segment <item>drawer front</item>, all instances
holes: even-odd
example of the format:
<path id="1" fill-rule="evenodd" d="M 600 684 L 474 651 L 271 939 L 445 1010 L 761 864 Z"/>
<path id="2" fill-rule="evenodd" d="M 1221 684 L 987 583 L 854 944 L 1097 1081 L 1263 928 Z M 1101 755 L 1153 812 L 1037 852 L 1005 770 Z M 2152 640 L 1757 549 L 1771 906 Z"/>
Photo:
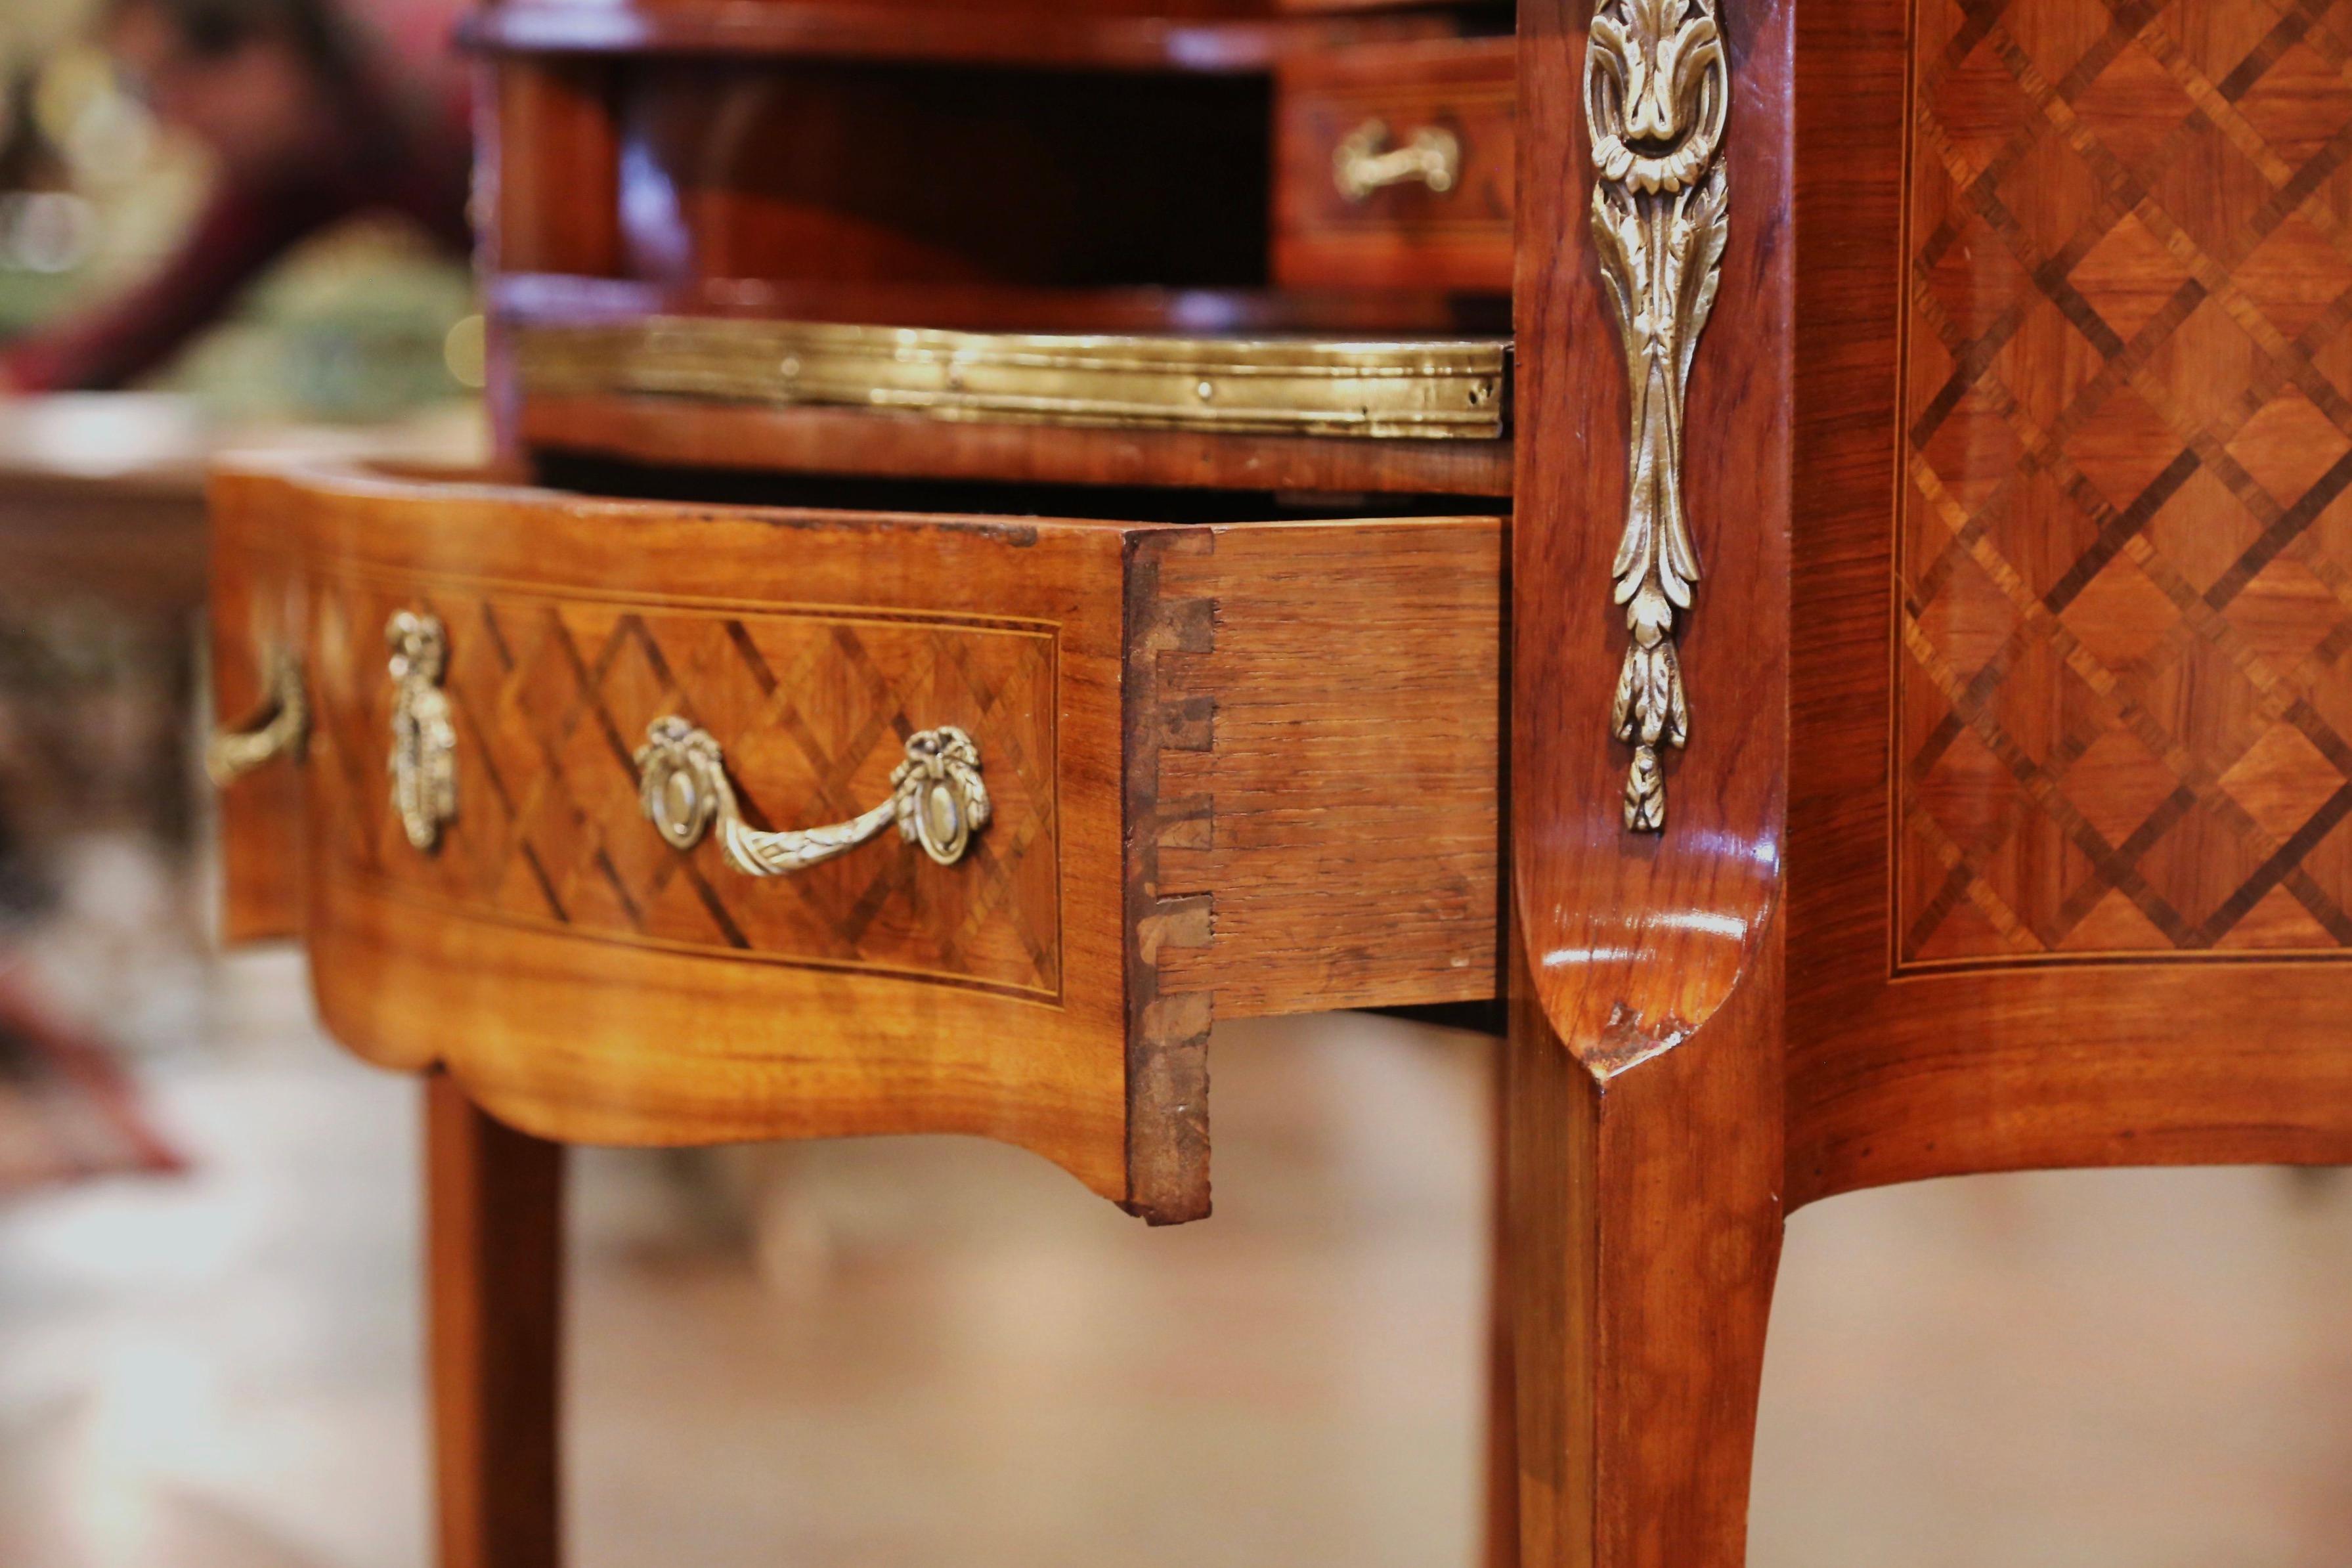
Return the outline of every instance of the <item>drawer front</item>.
<path id="1" fill-rule="evenodd" d="M 447 1068 L 487 1110 L 530 1131 L 571 1142 L 664 1144 L 920 1131 L 978 1133 L 1035 1149 L 1111 1198 L 1129 1203 L 1120 712 L 1126 530 L 1118 525 L 963 521 L 603 501 L 543 491 L 352 473 L 227 473 L 215 500 L 229 533 L 268 521 L 312 714 L 309 748 L 272 787 L 291 792 L 302 929 L 322 1020 L 356 1054 L 395 1069 Z M 678 847 L 648 818 L 639 790 L 650 725 L 672 717 L 714 742 L 745 843 L 865 818 L 872 834 L 811 865 L 742 868 L 716 822 Z M 989 813 L 948 864 L 900 833 L 890 808 L 912 740 L 952 726 L 973 743 Z M 224 556 L 225 597 L 247 591 Z"/>
<path id="2" fill-rule="evenodd" d="M 922 614 L 882 615 L 791 605 L 713 608 L 621 593 L 607 596 L 441 575 L 375 572 L 332 560 L 313 564 L 309 581 L 317 725 L 310 772 L 312 856 L 329 876 L 468 914 L 612 942 L 896 975 L 1055 1000 L 1062 980 L 1055 782 L 1056 628 L 1049 623 Z M 951 724 L 979 740 L 992 820 L 958 866 L 939 868 L 894 834 L 783 878 L 754 879 L 731 868 L 712 835 L 682 855 L 663 839 L 641 807 L 638 755 L 656 720 L 677 714 L 719 739 L 745 818 L 756 827 L 794 827 L 848 821 L 889 797 L 909 735 Z M 402 613 L 432 616 L 446 631 L 446 692 L 457 734 L 457 809 L 428 853 L 411 843 L 387 783 L 397 687 L 388 672 L 385 626 Z"/>
<path id="3" fill-rule="evenodd" d="M 1289 287 L 1413 287 L 1505 292 L 1511 287 L 1515 155 L 1513 141 L 1516 55 L 1513 39 L 1495 38 L 1368 47 L 1301 58 L 1283 64 L 1277 78 L 1275 273 L 1277 282 Z"/>

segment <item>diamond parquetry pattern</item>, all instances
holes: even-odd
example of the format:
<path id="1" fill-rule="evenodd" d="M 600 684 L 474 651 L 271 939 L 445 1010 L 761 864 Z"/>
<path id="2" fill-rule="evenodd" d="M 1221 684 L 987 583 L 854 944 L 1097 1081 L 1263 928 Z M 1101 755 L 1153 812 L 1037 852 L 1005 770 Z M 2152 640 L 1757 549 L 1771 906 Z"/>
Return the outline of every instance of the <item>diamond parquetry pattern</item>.
<path id="1" fill-rule="evenodd" d="M 622 940 L 646 940 L 803 962 L 896 971 L 1050 996 L 1059 991 L 1058 876 L 1054 784 L 1055 640 L 1050 632 L 786 611 L 735 614 L 545 597 L 328 580 L 312 584 L 312 672 L 319 718 L 308 770 L 318 853 L 337 872 L 516 919 Z M 651 719 L 678 712 L 719 737 L 746 816 L 757 827 L 798 826 L 845 820 L 885 799 L 906 738 L 919 729 L 958 724 L 980 744 L 994 818 L 956 867 L 941 868 L 892 831 L 837 858 L 788 877 L 751 879 L 727 868 L 709 839 L 684 856 L 667 847 L 639 810 L 634 754 Z M 386 766 L 391 695 L 382 626 L 402 607 L 437 614 L 448 632 L 447 689 L 457 714 L 458 816 L 431 856 L 411 849 L 390 806 Z"/>
<path id="2" fill-rule="evenodd" d="M 1917 0 L 1913 132 L 1895 752 L 1895 960 L 1917 966 L 2115 954 L 2352 952 L 2352 3 L 2263 0 Z"/>

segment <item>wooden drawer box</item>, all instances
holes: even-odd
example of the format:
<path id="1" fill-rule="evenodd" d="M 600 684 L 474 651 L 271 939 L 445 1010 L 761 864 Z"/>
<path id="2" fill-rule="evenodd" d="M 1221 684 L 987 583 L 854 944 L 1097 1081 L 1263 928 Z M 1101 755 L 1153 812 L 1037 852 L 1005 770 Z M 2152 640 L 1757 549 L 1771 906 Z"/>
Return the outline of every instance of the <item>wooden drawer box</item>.
<path id="1" fill-rule="evenodd" d="M 1274 276 L 1285 287 L 1405 287 L 1507 292 L 1512 284 L 1516 49 L 1513 38 L 1501 37 L 1368 46 L 1286 58 L 1277 69 Z"/>
<path id="2" fill-rule="evenodd" d="M 222 637 L 278 637 L 299 663 L 310 722 L 299 766 L 263 765 L 228 787 L 232 891 L 294 881 L 323 1016 L 347 1046 L 389 1067 L 447 1066 L 487 1109 L 527 1130 L 572 1141 L 655 1143 L 912 1130 L 981 1132 L 1032 1147 L 1150 1218 L 1190 1218 L 1206 1206 L 1204 1042 L 1211 1016 L 1486 998 L 1495 986 L 1502 521 L 1492 517 L 1193 525 L 885 515 L 590 500 L 562 492 L 372 475 L 254 471 L 216 479 Z M 895 798 L 911 740 L 954 727 L 975 746 L 988 816 L 948 864 L 880 816 L 873 837 L 804 868 L 752 877 L 730 858 L 723 816 L 684 850 L 665 840 L 640 796 L 652 725 L 707 734 L 748 835 L 848 822 Z M 455 811 L 417 837 L 395 807 L 394 735 L 404 717 L 412 738 L 445 722 Z M 250 710 L 275 650 L 224 647 L 222 711 Z M 908 831 L 936 808 L 940 840 L 979 816 L 970 795 L 920 794 Z M 429 616 L 438 642 L 395 679 L 398 632 Z M 408 799 L 429 801 L 431 768 L 418 764 Z"/>

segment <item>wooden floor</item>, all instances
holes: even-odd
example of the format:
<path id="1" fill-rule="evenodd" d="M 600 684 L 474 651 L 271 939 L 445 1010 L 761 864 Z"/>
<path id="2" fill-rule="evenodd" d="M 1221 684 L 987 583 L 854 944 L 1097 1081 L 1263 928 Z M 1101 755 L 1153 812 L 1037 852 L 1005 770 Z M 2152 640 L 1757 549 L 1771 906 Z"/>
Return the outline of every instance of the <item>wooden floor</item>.
<path id="1" fill-rule="evenodd" d="M 709 1159 L 595 1153 L 583 1160 L 578 1224 L 573 1534 L 579 1568 L 629 1564 L 1134 1568 L 1317 1564 L 1426 1568 L 1470 1560 L 1487 1046 L 1375 1020 L 1227 1029 L 1216 1044 L 1217 1218 L 1151 1233 L 1026 1155 L 971 1142 L 845 1143 Z M 1767 1378 L 1752 1562 L 1766 1568 L 2333 1568 L 2352 1563 L 2352 1183 L 2231 1171 L 1989 1178 L 1838 1199 L 1793 1222 Z M 21 1568 L 417 1568 L 425 1560 L 414 1250 L 414 1089 L 342 1061 L 309 1037 L 296 970 L 268 954 L 225 969 L 205 1009 L 218 1049 L 167 1055 L 154 1071 L 163 1114 L 202 1163 L 192 1179 L 36 1197 L 0 1211 L 0 1564 Z"/>

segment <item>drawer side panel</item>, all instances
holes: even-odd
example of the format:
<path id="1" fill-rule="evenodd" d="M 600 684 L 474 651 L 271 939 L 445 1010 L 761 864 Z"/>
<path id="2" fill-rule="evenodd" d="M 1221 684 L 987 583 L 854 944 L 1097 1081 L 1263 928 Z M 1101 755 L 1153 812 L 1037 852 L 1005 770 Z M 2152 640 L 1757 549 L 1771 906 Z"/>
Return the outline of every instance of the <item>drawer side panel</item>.
<path id="1" fill-rule="evenodd" d="M 1213 891 L 1213 942 L 1169 951 L 1160 968 L 1164 988 L 1213 991 L 1217 1016 L 1486 999 L 1495 994 L 1496 968 L 1505 525 L 1496 518 L 1234 526 L 1213 529 L 1213 548 L 1171 552 L 1162 564 L 1161 594 L 1210 605 L 1214 635 L 1160 658 L 1159 702 L 1198 742 L 1159 758 L 1162 802 L 1191 801 L 1198 809 L 1162 836 L 1157 857 L 1160 896 Z"/>
<path id="2" fill-rule="evenodd" d="M 269 705 L 268 668 L 279 652 L 296 647 L 300 635 L 294 542 L 288 535 L 285 490 L 274 481 L 226 473 L 209 486 L 210 577 L 209 619 L 212 700 L 215 725 L 234 730 L 257 721 Z M 223 873 L 222 935 L 232 943 L 296 936 L 300 931 L 302 773 L 295 759 L 280 759 L 237 777 L 217 793 Z"/>

